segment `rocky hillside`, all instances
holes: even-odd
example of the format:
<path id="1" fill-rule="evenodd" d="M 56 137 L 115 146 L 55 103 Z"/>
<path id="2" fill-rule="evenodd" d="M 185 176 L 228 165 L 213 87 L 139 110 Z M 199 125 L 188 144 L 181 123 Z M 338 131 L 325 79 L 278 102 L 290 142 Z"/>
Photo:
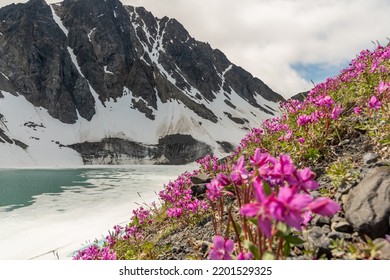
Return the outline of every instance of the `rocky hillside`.
<path id="1" fill-rule="evenodd" d="M 128 163 L 134 161 L 173 163 L 167 155 L 174 152 L 159 144 L 159 138 L 170 136 L 173 145 L 187 139 L 186 146 L 177 162 L 185 162 L 211 151 L 218 154 L 225 153 L 224 149 L 239 141 L 242 136 L 261 119 L 275 115 L 277 111 L 276 102 L 285 100 L 260 80 L 241 68 L 231 63 L 222 52 L 194 39 L 178 21 L 165 17 L 159 20 L 143 8 L 125 6 L 118 0 L 66 0 L 60 3 L 49 5 L 43 0 L 31 0 L 25 4 L 10 5 L 0 9 L 0 106 L 1 120 L 0 151 L 8 160 L 0 165 L 60 165 L 88 163 Z M 194 145 L 202 146 L 202 153 L 194 154 Z M 173 135 L 191 135 L 191 139 L 180 136 Z"/>
<path id="2" fill-rule="evenodd" d="M 234 259 L 242 260 L 253 259 L 390 259 L 390 58 L 390 44 L 384 47 L 379 45 L 375 50 L 363 50 L 338 76 L 328 79 L 311 90 L 302 101 L 291 99 L 281 105 L 282 116 L 262 121 L 258 128 L 253 128 L 242 140 L 238 148 L 228 157 L 222 160 L 209 156 L 199 160 L 200 168 L 189 173 L 182 174 L 176 180 L 166 184 L 159 194 L 161 206 L 152 205 L 134 210 L 132 218 L 127 224 L 115 226 L 106 238 L 99 243 L 91 244 L 75 254 L 74 259 Z"/>

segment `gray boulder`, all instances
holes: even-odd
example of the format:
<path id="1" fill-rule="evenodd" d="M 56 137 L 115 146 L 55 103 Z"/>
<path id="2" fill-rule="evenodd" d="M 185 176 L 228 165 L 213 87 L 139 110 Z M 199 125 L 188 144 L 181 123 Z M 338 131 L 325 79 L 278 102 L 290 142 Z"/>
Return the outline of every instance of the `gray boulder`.
<path id="1" fill-rule="evenodd" d="M 345 205 L 345 216 L 350 225 L 361 234 L 365 234 L 372 238 L 378 238 L 383 237 L 390 232 L 390 166 L 382 166 L 369 171 L 363 179 L 355 188 L 351 190 Z"/>

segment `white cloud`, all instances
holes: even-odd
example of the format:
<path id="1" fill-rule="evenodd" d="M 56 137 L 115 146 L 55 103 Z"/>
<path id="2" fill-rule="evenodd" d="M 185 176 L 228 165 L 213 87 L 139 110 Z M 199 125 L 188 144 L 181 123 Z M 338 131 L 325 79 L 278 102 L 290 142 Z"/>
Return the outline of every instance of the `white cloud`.
<path id="1" fill-rule="evenodd" d="M 190 0 L 121 0 L 124 4 L 143 6 L 159 18 L 166 16 L 175 18 L 198 40 L 210 43 L 213 48 L 218 48 L 225 53 L 232 62 L 242 67 L 261 79 L 276 91 L 288 96 L 311 88 L 312 84 L 301 77 L 291 66 L 296 63 L 309 64 L 319 64 L 333 66 L 339 66 L 353 58 L 360 50 L 374 47 L 371 41 L 379 41 L 383 44 L 387 44 L 387 39 L 390 35 L 389 27 L 390 23 L 390 1 L 384 0 L 270 0 L 212 0 L 208 1 Z M 49 4 L 59 0 L 47 0 Z M 1 5 L 8 1 L 2 0 Z"/>

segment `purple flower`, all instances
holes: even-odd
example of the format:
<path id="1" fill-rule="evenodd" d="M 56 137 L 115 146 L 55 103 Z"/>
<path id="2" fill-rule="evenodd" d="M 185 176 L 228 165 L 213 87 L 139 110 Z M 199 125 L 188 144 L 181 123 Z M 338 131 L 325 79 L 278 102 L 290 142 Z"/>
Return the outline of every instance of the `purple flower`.
<path id="1" fill-rule="evenodd" d="M 234 244 L 233 240 L 226 240 L 221 236 L 214 236 L 213 241 L 213 246 L 210 251 L 209 256 L 210 260 L 231 260 L 232 258 L 230 254 L 234 251 Z"/>
<path id="2" fill-rule="evenodd" d="M 363 110 L 359 107 L 355 107 L 353 110 L 355 114 L 356 115 L 360 115 L 362 111 Z"/>
<path id="3" fill-rule="evenodd" d="M 335 120 L 337 120 L 339 116 L 342 112 L 343 110 L 342 106 L 335 106 L 332 111 L 331 114 L 331 118 Z"/>
<path id="4" fill-rule="evenodd" d="M 305 142 L 305 138 L 301 137 L 299 138 L 298 139 L 299 143 L 302 144 Z"/>
<path id="5" fill-rule="evenodd" d="M 212 201 L 221 197 L 222 196 L 222 192 L 223 186 L 220 184 L 218 179 L 214 178 L 215 179 L 212 179 L 210 183 L 206 184 L 208 198 Z"/>
<path id="6" fill-rule="evenodd" d="M 167 213 L 168 217 L 172 217 L 179 218 L 183 213 L 183 209 L 181 208 L 174 207 L 176 208 L 169 208 L 167 211 Z"/>
<path id="7" fill-rule="evenodd" d="M 250 252 L 243 253 L 245 252 L 240 252 L 237 257 L 237 260 L 252 260 L 253 258 L 253 254 Z"/>
<path id="8" fill-rule="evenodd" d="M 314 180 L 315 174 L 310 170 L 311 169 L 306 167 L 306 168 L 297 171 L 296 174 L 297 182 L 299 186 L 305 190 L 316 190 L 319 186 L 319 184 Z"/>
<path id="9" fill-rule="evenodd" d="M 273 170 L 272 175 L 277 181 L 281 184 L 283 180 L 290 181 L 295 171 L 295 168 L 291 159 L 289 155 L 286 155 L 280 154 L 279 158 L 279 162 L 276 163 Z"/>
<path id="10" fill-rule="evenodd" d="M 386 83 L 382 81 L 381 80 L 377 88 L 378 93 L 381 94 L 384 92 L 389 90 L 390 88 L 390 83 Z"/>
<path id="11" fill-rule="evenodd" d="M 259 167 L 268 163 L 270 158 L 270 157 L 269 153 L 262 153 L 260 148 L 257 148 L 253 157 L 250 157 L 250 160 L 251 164 L 256 166 Z"/>
<path id="12" fill-rule="evenodd" d="M 378 98 L 374 95 L 375 96 L 372 96 L 368 103 L 368 104 L 370 108 L 375 110 L 379 110 L 382 104 Z"/>
<path id="13" fill-rule="evenodd" d="M 329 108 L 334 104 L 334 100 L 329 96 L 325 96 L 323 97 L 318 100 L 317 99 L 316 105 L 319 106 L 324 106 Z"/>
<path id="14" fill-rule="evenodd" d="M 304 210 L 312 200 L 312 196 L 294 193 L 293 189 L 286 187 L 281 187 L 279 191 L 277 198 L 271 204 L 271 208 L 270 210 L 271 214 L 276 220 L 285 222 L 288 225 L 295 228 L 300 231 L 302 225 L 304 221 L 303 214 Z"/>
<path id="15" fill-rule="evenodd" d="M 303 219 L 304 219 L 302 223 L 302 225 L 306 227 L 311 220 L 312 220 L 313 216 L 311 211 L 307 211 L 303 213 Z"/>
<path id="16" fill-rule="evenodd" d="M 220 185 L 224 187 L 230 185 L 231 183 L 230 179 L 229 178 L 226 174 L 222 173 L 220 173 L 217 175 L 217 179 Z"/>
<path id="17" fill-rule="evenodd" d="M 324 216 L 331 216 L 333 215 L 340 210 L 340 205 L 334 201 L 328 198 L 324 197 L 320 197 L 313 201 L 308 205 L 308 208 L 314 213 Z"/>
<path id="18" fill-rule="evenodd" d="M 244 156 L 241 156 L 238 160 L 236 164 L 232 167 L 232 171 L 230 175 L 232 181 L 237 185 L 242 185 L 244 181 L 246 181 L 248 178 L 248 172 L 245 167 L 245 161 Z"/>
<path id="19" fill-rule="evenodd" d="M 116 260 L 116 252 L 108 247 L 104 247 L 101 253 L 101 259 L 104 260 Z"/>
<path id="20" fill-rule="evenodd" d="M 306 125 L 306 124 L 311 122 L 311 117 L 305 114 L 303 114 L 299 116 L 297 120 L 297 124 L 300 126 L 302 126 Z"/>
<path id="21" fill-rule="evenodd" d="M 267 197 L 264 190 L 262 181 L 258 177 L 253 184 L 254 190 L 254 194 L 256 202 L 243 205 L 240 210 L 240 214 L 247 217 L 258 217 L 258 225 L 261 230 L 267 237 L 271 237 L 271 223 L 269 210 L 269 206 L 272 199 L 272 195 Z"/>

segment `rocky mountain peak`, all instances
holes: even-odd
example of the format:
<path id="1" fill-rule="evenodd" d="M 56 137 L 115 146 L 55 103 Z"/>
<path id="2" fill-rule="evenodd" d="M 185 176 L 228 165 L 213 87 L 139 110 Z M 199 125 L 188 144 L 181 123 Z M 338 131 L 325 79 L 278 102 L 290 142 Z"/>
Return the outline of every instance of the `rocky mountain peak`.
<path id="1" fill-rule="evenodd" d="M 234 142 L 228 132 L 233 126 L 237 131 L 236 141 L 262 117 L 277 114 L 276 102 L 284 99 L 265 84 L 240 67 L 233 65 L 220 50 L 213 49 L 209 44 L 195 40 L 177 20 L 164 17 L 160 19 L 141 7 L 124 6 L 119 0 L 69 0 L 49 5 L 44 0 L 31 0 L 25 4 L 11 5 L 0 9 L 0 90 L 23 97 L 35 107 L 47 111 L 48 115 L 63 124 L 78 125 L 90 133 L 83 133 L 71 141 L 55 140 L 68 145 L 86 141 L 98 141 L 108 137 L 154 144 L 162 137 L 179 134 L 194 134 L 210 143 L 216 143 L 215 134 L 219 143 Z M 138 123 L 147 123 L 151 131 L 146 138 L 140 136 Z M 124 119 L 133 123 L 122 126 L 116 124 Z M 5 119 L 12 118 L 3 113 Z"/>

